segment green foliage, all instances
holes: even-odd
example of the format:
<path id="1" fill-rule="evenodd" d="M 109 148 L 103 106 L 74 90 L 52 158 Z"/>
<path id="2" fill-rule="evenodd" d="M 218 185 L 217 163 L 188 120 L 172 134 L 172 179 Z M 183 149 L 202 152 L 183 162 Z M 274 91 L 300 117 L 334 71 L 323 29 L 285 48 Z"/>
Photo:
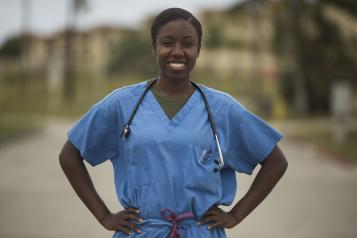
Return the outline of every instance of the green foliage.
<path id="1" fill-rule="evenodd" d="M 150 41 L 143 37 L 139 33 L 131 32 L 124 35 L 122 40 L 113 46 L 112 55 L 107 68 L 110 74 L 120 73 L 121 74 L 125 73 L 129 73 L 148 75 L 154 75 L 157 70 L 156 62 L 153 55 Z"/>
<path id="2" fill-rule="evenodd" d="M 357 16 L 357 1 L 355 0 L 324 0 L 324 2 L 329 3 L 335 6 L 347 11 L 351 14 L 355 16 Z"/>
<path id="3" fill-rule="evenodd" d="M 281 81 L 281 88 L 286 100 L 292 105 L 296 94 L 296 86 L 293 79 L 298 69 L 304 80 L 304 89 L 306 93 L 308 102 L 308 112 L 328 112 L 331 88 L 333 82 L 341 79 L 356 84 L 356 63 L 353 51 L 349 48 L 341 34 L 339 27 L 324 15 L 321 10 L 323 2 L 316 4 L 301 1 L 303 4 L 297 16 L 282 5 L 275 7 L 276 14 L 275 19 L 275 26 L 274 47 L 276 52 L 282 61 L 280 71 Z M 296 62 L 297 66 L 291 66 L 291 58 Z M 296 28 L 294 28 L 293 21 L 296 21 Z M 285 8 L 285 11 L 281 11 Z"/>
<path id="4" fill-rule="evenodd" d="M 16 139 L 26 135 L 29 135 L 40 130 L 43 125 L 41 120 L 33 116 L 26 115 L 22 114 L 12 114 L 8 115 L 3 113 L 1 117 L 0 118 L 0 146 L 4 143 L 12 139 Z"/>
<path id="5" fill-rule="evenodd" d="M 230 16 L 245 14 L 246 8 L 249 3 L 248 1 L 238 1 L 232 5 L 227 11 L 227 14 L 232 15 Z"/>
<path id="6" fill-rule="evenodd" d="M 218 23 L 212 23 L 208 25 L 207 33 L 208 35 L 206 39 L 205 44 L 207 48 L 218 48 L 222 46 L 223 40 L 223 31 L 222 26 Z"/>
<path id="7" fill-rule="evenodd" d="M 357 131 L 352 130 L 347 133 L 347 137 L 345 142 L 341 144 L 336 143 L 334 139 L 334 135 L 331 133 L 314 134 L 310 134 L 294 137 L 294 139 L 300 140 L 306 143 L 312 143 L 317 146 L 319 150 L 329 154 L 333 155 L 333 157 L 344 162 L 357 164 Z"/>
<path id="8" fill-rule="evenodd" d="M 6 57 L 15 58 L 21 56 L 23 49 L 22 45 L 22 41 L 21 37 L 17 36 L 9 39 L 4 43 L 0 49 L 0 57 Z"/>

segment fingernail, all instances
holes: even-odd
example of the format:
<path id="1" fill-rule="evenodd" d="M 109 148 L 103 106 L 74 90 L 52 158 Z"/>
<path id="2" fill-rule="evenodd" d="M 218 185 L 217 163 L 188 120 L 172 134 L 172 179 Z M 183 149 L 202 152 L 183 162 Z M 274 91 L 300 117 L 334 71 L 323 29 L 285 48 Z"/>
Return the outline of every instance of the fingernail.
<path id="1" fill-rule="evenodd" d="M 143 222 L 143 219 L 139 219 L 139 222 Z"/>
<path id="2" fill-rule="evenodd" d="M 197 225 L 201 225 L 201 222 L 197 222 Z"/>
<path id="3" fill-rule="evenodd" d="M 140 213 L 140 210 L 136 210 L 136 213 Z"/>
<path id="4" fill-rule="evenodd" d="M 137 233 L 141 233 L 141 230 L 137 230 Z"/>
<path id="5" fill-rule="evenodd" d="M 208 229 L 211 229 L 211 226 L 208 226 Z"/>

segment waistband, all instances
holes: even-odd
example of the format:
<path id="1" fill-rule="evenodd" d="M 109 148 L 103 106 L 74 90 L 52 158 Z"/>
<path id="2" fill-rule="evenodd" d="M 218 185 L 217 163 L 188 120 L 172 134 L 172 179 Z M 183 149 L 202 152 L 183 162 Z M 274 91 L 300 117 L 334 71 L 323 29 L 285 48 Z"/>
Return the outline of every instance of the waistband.
<path id="1" fill-rule="evenodd" d="M 160 211 L 162 217 L 167 221 L 171 222 L 172 224 L 171 232 L 170 234 L 170 238 L 179 238 L 179 236 L 180 236 L 178 227 L 180 222 L 187 219 L 193 219 L 194 217 L 193 213 L 191 212 L 186 212 L 178 215 L 170 209 L 166 208 Z"/>

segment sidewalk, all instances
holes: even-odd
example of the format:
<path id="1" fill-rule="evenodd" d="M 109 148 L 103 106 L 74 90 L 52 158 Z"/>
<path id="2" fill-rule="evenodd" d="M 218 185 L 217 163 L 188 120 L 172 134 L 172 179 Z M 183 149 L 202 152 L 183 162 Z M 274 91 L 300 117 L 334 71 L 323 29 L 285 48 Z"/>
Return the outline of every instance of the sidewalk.
<path id="1" fill-rule="evenodd" d="M 84 237 L 88 238 L 111 237 L 112 233 L 104 230 L 96 221 L 78 199 L 63 175 L 58 163 L 58 153 L 66 138 L 65 133 L 72 124 L 55 121 L 50 121 L 46 130 L 31 137 L 9 144 L 0 148 L 0 237 L 9 238 L 65 238 Z M 357 200 L 357 168 L 337 164 L 331 159 L 322 158 L 321 154 L 311 146 L 302 144 L 292 141 L 284 140 L 281 146 L 289 161 L 289 167 L 285 176 L 270 196 L 242 223 L 232 230 L 228 231 L 228 237 L 271 238 L 281 237 L 294 238 L 308 237 L 319 238 L 333 238 L 337 237 L 350 238 L 357 238 L 357 208 L 355 204 Z M 110 163 L 106 163 L 95 168 L 88 167 L 98 191 L 111 209 L 115 211 L 120 209 L 116 199 Z M 253 178 L 245 175 L 238 175 L 239 183 L 238 197 L 242 196 L 247 189 Z"/>

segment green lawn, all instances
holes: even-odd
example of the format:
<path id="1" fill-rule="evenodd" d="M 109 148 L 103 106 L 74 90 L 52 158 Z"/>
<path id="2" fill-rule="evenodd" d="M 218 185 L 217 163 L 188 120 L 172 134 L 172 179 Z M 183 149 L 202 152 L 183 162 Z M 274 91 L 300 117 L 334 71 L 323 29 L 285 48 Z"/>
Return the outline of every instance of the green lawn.
<path id="1" fill-rule="evenodd" d="M 1 144 L 10 139 L 15 139 L 22 136 L 38 131 L 41 129 L 41 121 L 38 119 L 32 116 L 20 114 L 14 115 L 6 115 L 2 114 L 0 118 L 0 144 Z"/>
<path id="2" fill-rule="evenodd" d="M 347 138 L 345 142 L 341 144 L 337 144 L 334 139 L 331 133 L 318 135 L 307 135 L 302 137 L 296 138 L 304 142 L 307 142 L 315 144 L 322 151 L 332 155 L 335 158 L 344 162 L 348 162 L 357 163 L 357 130 L 349 133 Z"/>
<path id="3" fill-rule="evenodd" d="M 26 82 L 20 79 L 15 71 L 12 74 L 6 75 L 0 81 L 0 143 L 8 138 L 12 138 L 21 135 L 37 130 L 41 127 L 41 123 L 33 115 L 70 118 L 77 118 L 90 109 L 90 106 L 102 98 L 114 89 L 148 79 L 143 76 L 136 75 L 96 76 L 92 74 L 86 73 L 79 74 L 76 83 L 76 94 L 72 101 L 63 100 L 63 93 L 60 87 L 55 90 L 48 88 L 44 75 L 37 77 L 32 77 Z M 318 121 L 313 124 L 313 120 L 307 118 L 302 121 L 298 120 L 297 125 L 298 133 L 303 128 L 309 128 L 306 132 L 297 136 L 299 140 L 316 144 L 321 149 L 336 155 L 336 157 L 347 158 L 351 161 L 357 162 L 357 131 L 350 133 L 348 140 L 343 145 L 337 145 L 333 140 L 331 134 L 328 134 L 329 128 L 329 124 L 322 124 Z M 261 116 L 262 112 L 255 109 L 252 99 L 255 91 L 252 85 L 251 79 L 242 77 L 238 80 L 231 75 L 223 75 L 211 74 L 201 71 L 195 71 L 192 77 L 192 79 L 211 87 L 227 92 L 236 97 L 250 110 Z M 264 89 L 266 99 L 273 98 L 277 94 L 272 81 L 270 86 Z M 322 132 L 314 132 L 314 128 L 318 128 L 322 126 L 323 128 Z M 271 105 L 277 105 L 277 101 L 270 101 Z M 265 120 L 269 117 L 264 116 Z"/>

